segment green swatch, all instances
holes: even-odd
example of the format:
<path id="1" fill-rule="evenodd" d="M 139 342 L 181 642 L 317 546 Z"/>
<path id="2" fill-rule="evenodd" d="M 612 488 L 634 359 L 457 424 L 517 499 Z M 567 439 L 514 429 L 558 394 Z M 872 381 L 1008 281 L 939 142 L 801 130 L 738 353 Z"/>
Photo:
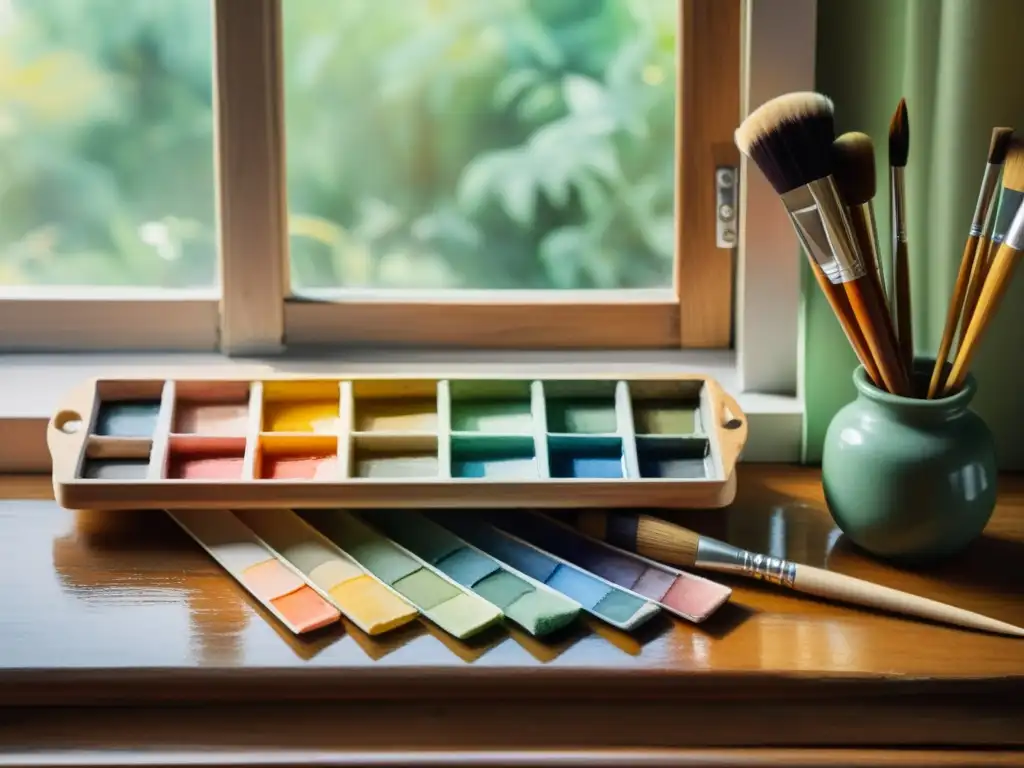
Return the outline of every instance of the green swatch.
<path id="1" fill-rule="evenodd" d="M 538 589 L 534 589 L 515 600 L 506 610 L 506 615 L 533 635 L 542 636 L 560 629 L 572 623 L 581 610 L 580 606 L 574 604 L 558 594 Z"/>
<path id="2" fill-rule="evenodd" d="M 409 600 L 425 611 L 436 607 L 460 594 L 460 590 L 450 582 L 421 567 L 416 571 L 398 580 L 392 584 L 393 588 Z"/>
<path id="3" fill-rule="evenodd" d="M 535 590 L 533 585 L 506 570 L 501 570 L 486 577 L 473 586 L 474 591 L 490 602 L 505 610 L 523 596 Z"/>
<path id="4" fill-rule="evenodd" d="M 616 589 L 611 591 L 594 606 L 593 611 L 600 616 L 604 617 L 614 623 L 627 623 L 648 601 L 623 591 Z"/>

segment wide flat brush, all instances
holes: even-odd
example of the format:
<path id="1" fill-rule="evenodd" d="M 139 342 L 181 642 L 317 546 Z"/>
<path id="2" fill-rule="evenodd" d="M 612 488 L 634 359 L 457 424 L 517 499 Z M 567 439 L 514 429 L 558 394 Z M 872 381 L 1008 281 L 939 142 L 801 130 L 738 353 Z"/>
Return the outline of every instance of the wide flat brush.
<path id="1" fill-rule="evenodd" d="M 824 598 L 952 625 L 999 634 L 1024 637 L 1024 629 L 971 611 L 841 574 L 742 549 L 657 518 L 635 513 L 598 510 L 576 512 L 575 524 L 582 532 L 611 544 L 656 560 L 683 567 L 692 567 L 745 576 Z"/>
<path id="2" fill-rule="evenodd" d="M 892 288 L 889 305 L 898 340 L 900 357 L 906 370 L 911 370 L 913 365 L 913 341 L 905 185 L 905 169 L 908 159 L 910 138 L 908 117 L 905 99 L 901 99 L 890 123 L 888 139 L 890 176 L 892 259 Z"/>
<path id="3" fill-rule="evenodd" d="M 1011 282 L 1015 268 L 1024 248 L 1024 205 L 1017 209 L 1005 238 L 995 256 L 985 281 L 975 310 L 954 361 L 942 395 L 954 394 L 963 384 L 966 379 L 971 361 L 985 332 L 994 318 L 1004 295 Z"/>
<path id="4" fill-rule="evenodd" d="M 886 297 L 878 244 L 876 221 L 872 201 L 876 193 L 876 177 L 874 145 L 870 137 L 860 132 L 847 132 L 833 141 L 833 175 L 841 198 L 846 206 L 852 231 L 863 258 L 869 267 L 869 275 L 879 302 L 886 303 Z M 895 332 L 888 314 L 883 312 L 883 330 L 889 339 L 889 344 L 895 348 L 897 344 Z"/>
<path id="5" fill-rule="evenodd" d="M 980 292 L 981 276 L 987 256 L 987 240 L 992 227 L 991 205 L 1004 161 L 1006 160 L 1013 132 L 1012 128 L 998 127 L 992 131 L 988 155 L 968 236 L 963 252 L 931 378 L 927 395 L 929 399 L 934 399 L 942 388 L 942 376 L 967 299 L 969 284 L 976 296 L 970 302 L 971 309 L 965 314 L 968 318 Z"/>
<path id="6" fill-rule="evenodd" d="M 1002 180 L 1002 188 L 997 206 L 993 213 L 991 225 L 979 243 L 974 268 L 972 272 L 960 322 L 960 333 L 955 357 L 963 345 L 964 337 L 975 312 L 978 301 L 995 257 L 1006 236 L 1012 221 L 1024 198 L 1024 138 L 1011 138 L 1006 154 Z"/>
<path id="7" fill-rule="evenodd" d="M 908 394 L 909 382 L 899 362 L 898 354 L 884 333 L 884 302 L 875 294 L 868 269 L 855 242 L 848 217 L 832 176 L 832 144 L 835 138 L 832 101 L 820 93 L 798 92 L 776 97 L 754 110 L 735 131 L 735 141 L 738 148 L 754 161 L 779 195 L 805 248 L 831 283 L 845 290 L 852 315 L 851 321 L 859 327 L 885 388 L 896 394 Z"/>

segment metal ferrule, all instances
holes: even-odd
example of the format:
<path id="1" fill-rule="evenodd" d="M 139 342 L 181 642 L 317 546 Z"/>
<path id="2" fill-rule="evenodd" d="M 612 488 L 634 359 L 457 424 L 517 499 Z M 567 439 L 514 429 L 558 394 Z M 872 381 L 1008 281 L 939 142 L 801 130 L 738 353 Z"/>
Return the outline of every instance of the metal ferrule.
<path id="1" fill-rule="evenodd" d="M 1001 243 L 1007 235 L 1015 216 L 1022 206 L 1024 199 L 1024 192 L 1008 189 L 1003 189 L 996 213 L 992 239 L 992 243 Z"/>
<path id="2" fill-rule="evenodd" d="M 738 573 L 771 583 L 790 587 L 794 585 L 796 574 L 796 565 L 788 560 L 755 553 L 711 538 L 701 537 L 698 544 L 695 566 L 722 572 Z"/>
<path id="3" fill-rule="evenodd" d="M 1005 245 L 1016 251 L 1020 251 L 1024 250 L 1024 206 L 1020 206 L 1015 214 L 1005 239 Z"/>
<path id="4" fill-rule="evenodd" d="M 976 237 L 982 236 L 998 180 L 1000 167 L 990 163 L 986 165 L 970 229 L 969 235 Z"/>
<path id="5" fill-rule="evenodd" d="M 793 190 L 781 196 L 801 240 L 830 282 L 834 284 L 855 280 L 865 274 L 864 264 L 854 243 L 845 211 L 831 178 L 824 178 Z"/>
<path id="6" fill-rule="evenodd" d="M 906 244 L 908 240 L 906 227 L 905 169 L 901 167 L 891 167 L 892 199 L 892 234 L 894 243 L 901 243 Z"/>

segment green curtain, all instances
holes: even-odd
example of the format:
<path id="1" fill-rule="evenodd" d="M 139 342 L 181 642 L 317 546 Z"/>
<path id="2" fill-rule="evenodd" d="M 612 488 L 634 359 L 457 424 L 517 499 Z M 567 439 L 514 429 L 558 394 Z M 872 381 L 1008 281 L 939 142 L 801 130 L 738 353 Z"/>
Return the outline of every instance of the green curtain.
<path id="1" fill-rule="evenodd" d="M 874 138 L 879 181 L 875 203 L 881 245 L 887 252 L 889 239 L 887 134 L 889 120 L 901 96 L 907 99 L 911 141 L 907 175 L 907 187 L 915 348 L 918 354 L 935 355 L 975 202 L 993 126 L 1011 126 L 1024 135 L 1024 78 L 1022 71 L 1024 0 L 818 0 L 817 89 L 835 100 L 837 131 L 862 130 Z M 995 432 L 1000 465 L 1005 469 L 1024 470 L 1024 278 L 1022 265 L 972 365 L 979 387 L 974 407 Z M 806 408 L 804 449 L 806 462 L 819 463 L 823 438 L 833 414 L 856 395 L 850 378 L 857 361 L 804 263 L 802 324 L 803 386 Z"/>

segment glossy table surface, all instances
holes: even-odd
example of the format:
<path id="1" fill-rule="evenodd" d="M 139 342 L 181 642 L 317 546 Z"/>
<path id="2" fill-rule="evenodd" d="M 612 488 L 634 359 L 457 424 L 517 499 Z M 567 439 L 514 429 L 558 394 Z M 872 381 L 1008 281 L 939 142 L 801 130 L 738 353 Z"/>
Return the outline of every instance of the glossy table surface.
<path id="1" fill-rule="evenodd" d="M 592 712 L 591 731 L 602 718 L 636 734 L 625 740 L 652 748 L 698 743 L 707 745 L 937 743 L 1024 746 L 1024 642 L 828 604 L 765 585 L 714 575 L 735 587 L 731 602 L 702 626 L 662 617 L 634 636 L 591 621 L 547 644 L 512 629 L 501 629 L 472 645 L 449 639 L 424 620 L 382 639 L 371 639 L 350 625 L 334 627 L 303 641 L 290 636 L 160 511 L 105 513 L 61 510 L 52 500 L 47 477 L 0 477 L 0 706 L 19 706 L 23 731 L 53 745 L 51 729 L 66 716 L 65 736 L 75 742 L 101 726 L 87 723 L 108 705 L 136 705 L 117 718 L 122 729 L 173 704 L 279 707 L 287 700 L 306 707 L 308 725 L 338 707 L 359 705 L 365 722 L 348 712 L 347 727 L 369 740 L 379 720 L 368 715 L 373 707 L 404 707 L 403 713 L 433 711 L 441 700 L 479 740 L 517 712 L 534 724 L 535 739 L 549 748 L 575 738 L 557 714 Z M 743 546 L 848 573 L 1024 625 L 1024 478 L 1002 477 L 999 508 L 984 535 L 964 555 L 926 570 L 901 570 L 860 554 L 834 527 L 824 506 L 816 469 L 741 464 L 738 499 L 729 509 L 670 514 L 694 529 Z M 411 744 L 425 745 L 437 738 L 429 720 L 400 729 Z M 190 709 L 179 727 L 205 733 L 212 721 Z M 27 714 L 38 707 L 49 713 L 41 720 Z M 699 713 L 683 723 L 682 712 Z M 821 715 L 821 729 L 808 724 Z"/>

